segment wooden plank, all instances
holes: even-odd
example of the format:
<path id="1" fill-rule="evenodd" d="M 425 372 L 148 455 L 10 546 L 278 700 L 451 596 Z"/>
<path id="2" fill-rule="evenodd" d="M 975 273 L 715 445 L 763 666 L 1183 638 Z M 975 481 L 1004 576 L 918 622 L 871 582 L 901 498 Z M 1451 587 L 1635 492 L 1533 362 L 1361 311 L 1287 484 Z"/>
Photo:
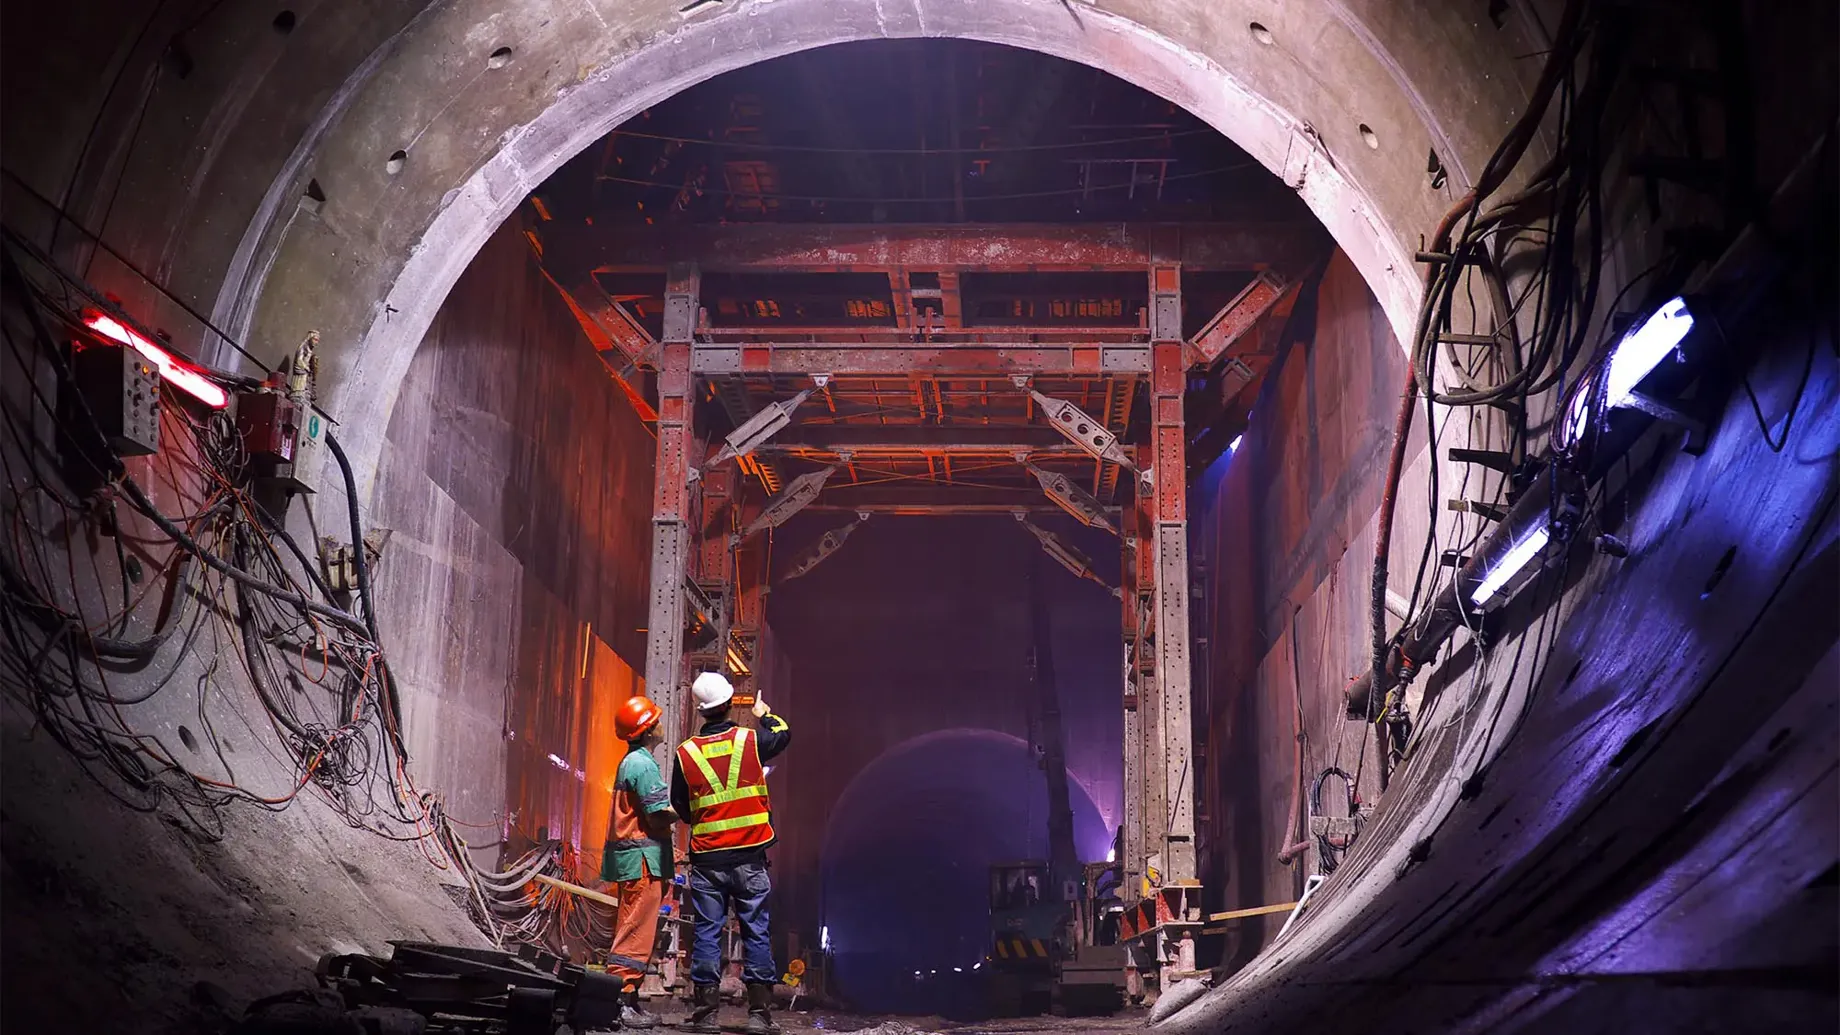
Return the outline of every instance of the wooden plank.
<path id="1" fill-rule="evenodd" d="M 618 899 L 601 892 L 542 874 L 534 875 L 535 881 L 593 901 L 599 902 L 617 909 L 620 903 Z"/>
<path id="2" fill-rule="evenodd" d="M 1214 922 L 1287 912 L 1294 909 L 1297 905 L 1297 901 L 1235 910 L 1212 914 L 1208 918 L 1210 922 Z"/>

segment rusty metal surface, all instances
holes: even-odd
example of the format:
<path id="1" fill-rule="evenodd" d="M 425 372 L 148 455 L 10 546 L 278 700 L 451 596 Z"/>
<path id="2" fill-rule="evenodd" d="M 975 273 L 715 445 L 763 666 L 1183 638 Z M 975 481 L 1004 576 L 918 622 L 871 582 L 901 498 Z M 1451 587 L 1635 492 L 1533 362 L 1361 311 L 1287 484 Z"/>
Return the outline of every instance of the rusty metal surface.
<path id="1" fill-rule="evenodd" d="M 1294 286 L 1293 282 L 1266 272 L 1262 272 L 1245 289 L 1218 312 L 1191 340 L 1191 363 L 1211 364 L 1225 354 L 1264 317 L 1270 312 L 1284 294 Z"/>
<path id="2" fill-rule="evenodd" d="M 1323 250 L 1326 235 L 1312 222 L 1206 224 L 1029 224 L 982 226 L 959 224 L 733 224 L 718 226 L 623 226 L 615 233 L 589 226 L 545 228 L 545 262 L 552 269 L 613 270 L 659 270 L 671 261 L 696 261 L 708 270 L 764 269 L 807 272 L 886 270 L 1081 271 L 1110 267 L 1147 268 L 1152 261 L 1152 241 L 1159 233 L 1174 243 L 1158 260 L 1200 269 L 1261 269 L 1304 261 Z"/>
<path id="3" fill-rule="evenodd" d="M 1002 378 L 1010 374 L 1081 374 L 1098 377 L 1108 373 L 1135 373 L 1149 370 L 1149 352 L 1142 344 L 1095 345 L 1082 339 L 1060 343 L 1039 343 L 1013 339 L 994 344 L 939 346 L 885 344 L 881 346 L 847 342 L 806 342 L 795 344 L 752 343 L 732 346 L 702 345 L 696 347 L 692 370 L 700 374 L 856 374 L 957 376 Z"/>

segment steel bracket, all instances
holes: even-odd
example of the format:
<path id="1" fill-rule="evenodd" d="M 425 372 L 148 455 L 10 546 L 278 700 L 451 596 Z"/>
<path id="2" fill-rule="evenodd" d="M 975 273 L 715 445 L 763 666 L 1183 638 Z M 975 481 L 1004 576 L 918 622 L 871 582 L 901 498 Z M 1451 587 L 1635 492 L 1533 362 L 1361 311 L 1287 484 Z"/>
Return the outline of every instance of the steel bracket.
<path id="1" fill-rule="evenodd" d="M 1046 495 L 1069 514 L 1089 527 L 1103 528 L 1117 535 L 1117 528 L 1111 521 L 1100 501 L 1063 474 L 1025 463 L 1026 468 L 1034 475 Z"/>
<path id="2" fill-rule="evenodd" d="M 1071 442 L 1097 459 L 1115 463 L 1127 468 L 1134 466 L 1113 433 L 1100 421 L 1093 418 L 1072 402 L 1048 396 L 1038 391 L 1031 390 L 1030 394 L 1054 428 Z"/>
<path id="3" fill-rule="evenodd" d="M 769 501 L 758 517 L 746 527 L 740 538 L 745 539 L 765 529 L 777 527 L 814 501 L 822 491 L 827 481 L 836 470 L 836 466 L 828 466 L 795 478 L 784 490 Z"/>

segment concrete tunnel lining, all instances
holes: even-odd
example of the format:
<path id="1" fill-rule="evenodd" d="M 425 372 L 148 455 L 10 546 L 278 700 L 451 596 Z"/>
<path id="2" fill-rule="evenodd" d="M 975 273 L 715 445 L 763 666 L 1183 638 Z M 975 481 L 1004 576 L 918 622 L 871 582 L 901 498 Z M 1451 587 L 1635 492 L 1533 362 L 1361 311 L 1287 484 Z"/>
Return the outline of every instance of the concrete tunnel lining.
<path id="1" fill-rule="evenodd" d="M 1448 68 L 1431 64 L 1432 48 L 1385 53 L 1404 21 L 1443 18 L 1410 4 L 1401 11 L 1361 10 L 1337 1 L 1281 12 L 1257 5 L 1161 4 L 955 3 L 915 0 L 891 12 L 864 0 L 761 0 L 747 5 L 711 5 L 681 23 L 669 7 L 610 15 L 592 6 L 529 4 L 487 15 L 489 5 L 461 4 L 423 11 L 356 71 L 268 188 L 263 212 L 244 235 L 217 311 L 242 315 L 232 333 L 276 351 L 323 317 L 340 347 L 331 356 L 329 403 L 358 462 L 367 507 L 388 493 L 376 478 L 400 383 L 437 307 L 478 247 L 526 192 L 594 132 L 569 118 L 593 119 L 603 130 L 642 104 L 759 57 L 853 39 L 962 35 L 1054 53 L 1120 74 L 1205 116 L 1210 103 L 1273 131 L 1262 143 L 1234 134 L 1268 169 L 1296 173 L 1287 160 L 1303 124 L 1320 127 L 1323 151 L 1312 144 L 1302 192 L 1372 285 L 1377 262 L 1403 295 L 1376 290 L 1396 333 L 1417 289 L 1407 243 L 1449 199 L 1423 187 L 1424 141 L 1450 166 L 1456 190 L 1511 112 L 1512 76 L 1479 82 L 1489 44 L 1472 47 L 1444 20 L 1425 33 L 1453 51 Z M 1344 894 L 1236 979 L 1234 1003 L 1268 1019 L 1296 1006 L 1314 981 L 1308 958 L 1330 959 L 1360 923 L 1381 924 L 1402 893 L 1390 890 L 1434 825 L 1462 809 L 1458 784 L 1440 771 L 1402 792 L 1397 825 L 1371 839 L 1368 866 L 1344 876 Z M 517 52 L 502 72 L 565 68 L 578 50 L 585 58 L 560 89 L 526 76 L 485 99 L 427 88 L 423 68 L 477 78 L 485 54 L 505 40 L 499 31 L 545 15 L 600 23 L 608 37 L 560 47 L 558 34 L 508 37 Z M 1245 68 L 1225 42 L 1249 16 L 1274 27 L 1281 43 L 1307 39 L 1285 57 L 1309 82 L 1305 104 L 1294 84 L 1249 71 L 1247 81 L 1272 95 L 1218 89 Z M 331 233 L 292 209 L 308 176 L 326 177 L 336 207 L 351 205 L 346 229 Z M 403 109 L 414 109 L 420 149 L 394 181 L 380 171 Z M 159 249 L 194 279 L 215 260 L 208 248 L 187 251 L 174 224 Z M 1484 705 L 1519 713 L 1536 689 L 1529 683 L 1492 684 Z M 1413 87 L 1413 70 L 1475 88 L 1476 96 L 1449 97 Z M 193 218 L 242 223 L 234 202 L 201 196 Z M 1529 828 L 1556 834 L 1578 797 L 1545 811 L 1506 806 L 1547 822 Z M 1739 525 L 1748 516 L 1707 473 L 1697 483 Z M 1766 470 L 1767 458 L 1724 456 L 1705 461 L 1708 470 Z M 129 233 L 157 239 L 162 212 L 131 212 Z M 1472 879 L 1444 841 L 1428 869 Z M 1352 110 L 1377 129 L 1377 151 L 1350 140 Z M 1567 648 L 1587 657 L 1619 645 L 1578 635 Z M 1471 760 L 1480 746 L 1496 758 L 1506 744 L 1479 744 L 1473 733 L 1451 752 Z M 1566 730 L 1552 727 L 1518 747 L 1522 755 L 1559 740 Z M 1652 572 L 1628 582 L 1618 598 L 1659 585 Z M 1666 557 L 1683 568 L 1695 560 L 1691 551 L 1670 545 Z M 1609 733 L 1589 740 L 1596 755 L 1616 748 Z M 1337 62 L 1351 39 L 1364 59 Z M 1568 631 L 1587 610 L 1554 616 Z M 1699 677 L 1685 662 L 1673 671 L 1684 683 Z M 454 129 L 489 138 L 481 151 Z M 1735 421 L 1719 437 L 1743 436 L 1743 421 Z M 1817 396 L 1831 401 L 1832 383 L 1818 381 Z M 343 509 L 336 490 L 319 505 Z M 1772 570 L 1795 560 L 1771 554 Z M 373 166 L 374 184 L 353 173 Z M 1221 1014 L 1191 1019 L 1198 1030 Z M 1348 193 L 1324 196 L 1325 181 Z"/>

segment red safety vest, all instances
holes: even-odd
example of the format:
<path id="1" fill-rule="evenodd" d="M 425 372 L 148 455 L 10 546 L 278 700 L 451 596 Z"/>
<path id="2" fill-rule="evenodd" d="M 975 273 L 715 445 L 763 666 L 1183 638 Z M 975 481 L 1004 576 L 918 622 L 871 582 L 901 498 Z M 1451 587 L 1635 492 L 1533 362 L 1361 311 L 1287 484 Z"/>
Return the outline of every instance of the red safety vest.
<path id="1" fill-rule="evenodd" d="M 748 728 L 739 726 L 718 735 L 692 737 L 677 748 L 677 755 L 690 795 L 691 853 L 701 853 L 766 845 L 776 838 L 770 822 L 770 803 L 756 739 Z"/>

